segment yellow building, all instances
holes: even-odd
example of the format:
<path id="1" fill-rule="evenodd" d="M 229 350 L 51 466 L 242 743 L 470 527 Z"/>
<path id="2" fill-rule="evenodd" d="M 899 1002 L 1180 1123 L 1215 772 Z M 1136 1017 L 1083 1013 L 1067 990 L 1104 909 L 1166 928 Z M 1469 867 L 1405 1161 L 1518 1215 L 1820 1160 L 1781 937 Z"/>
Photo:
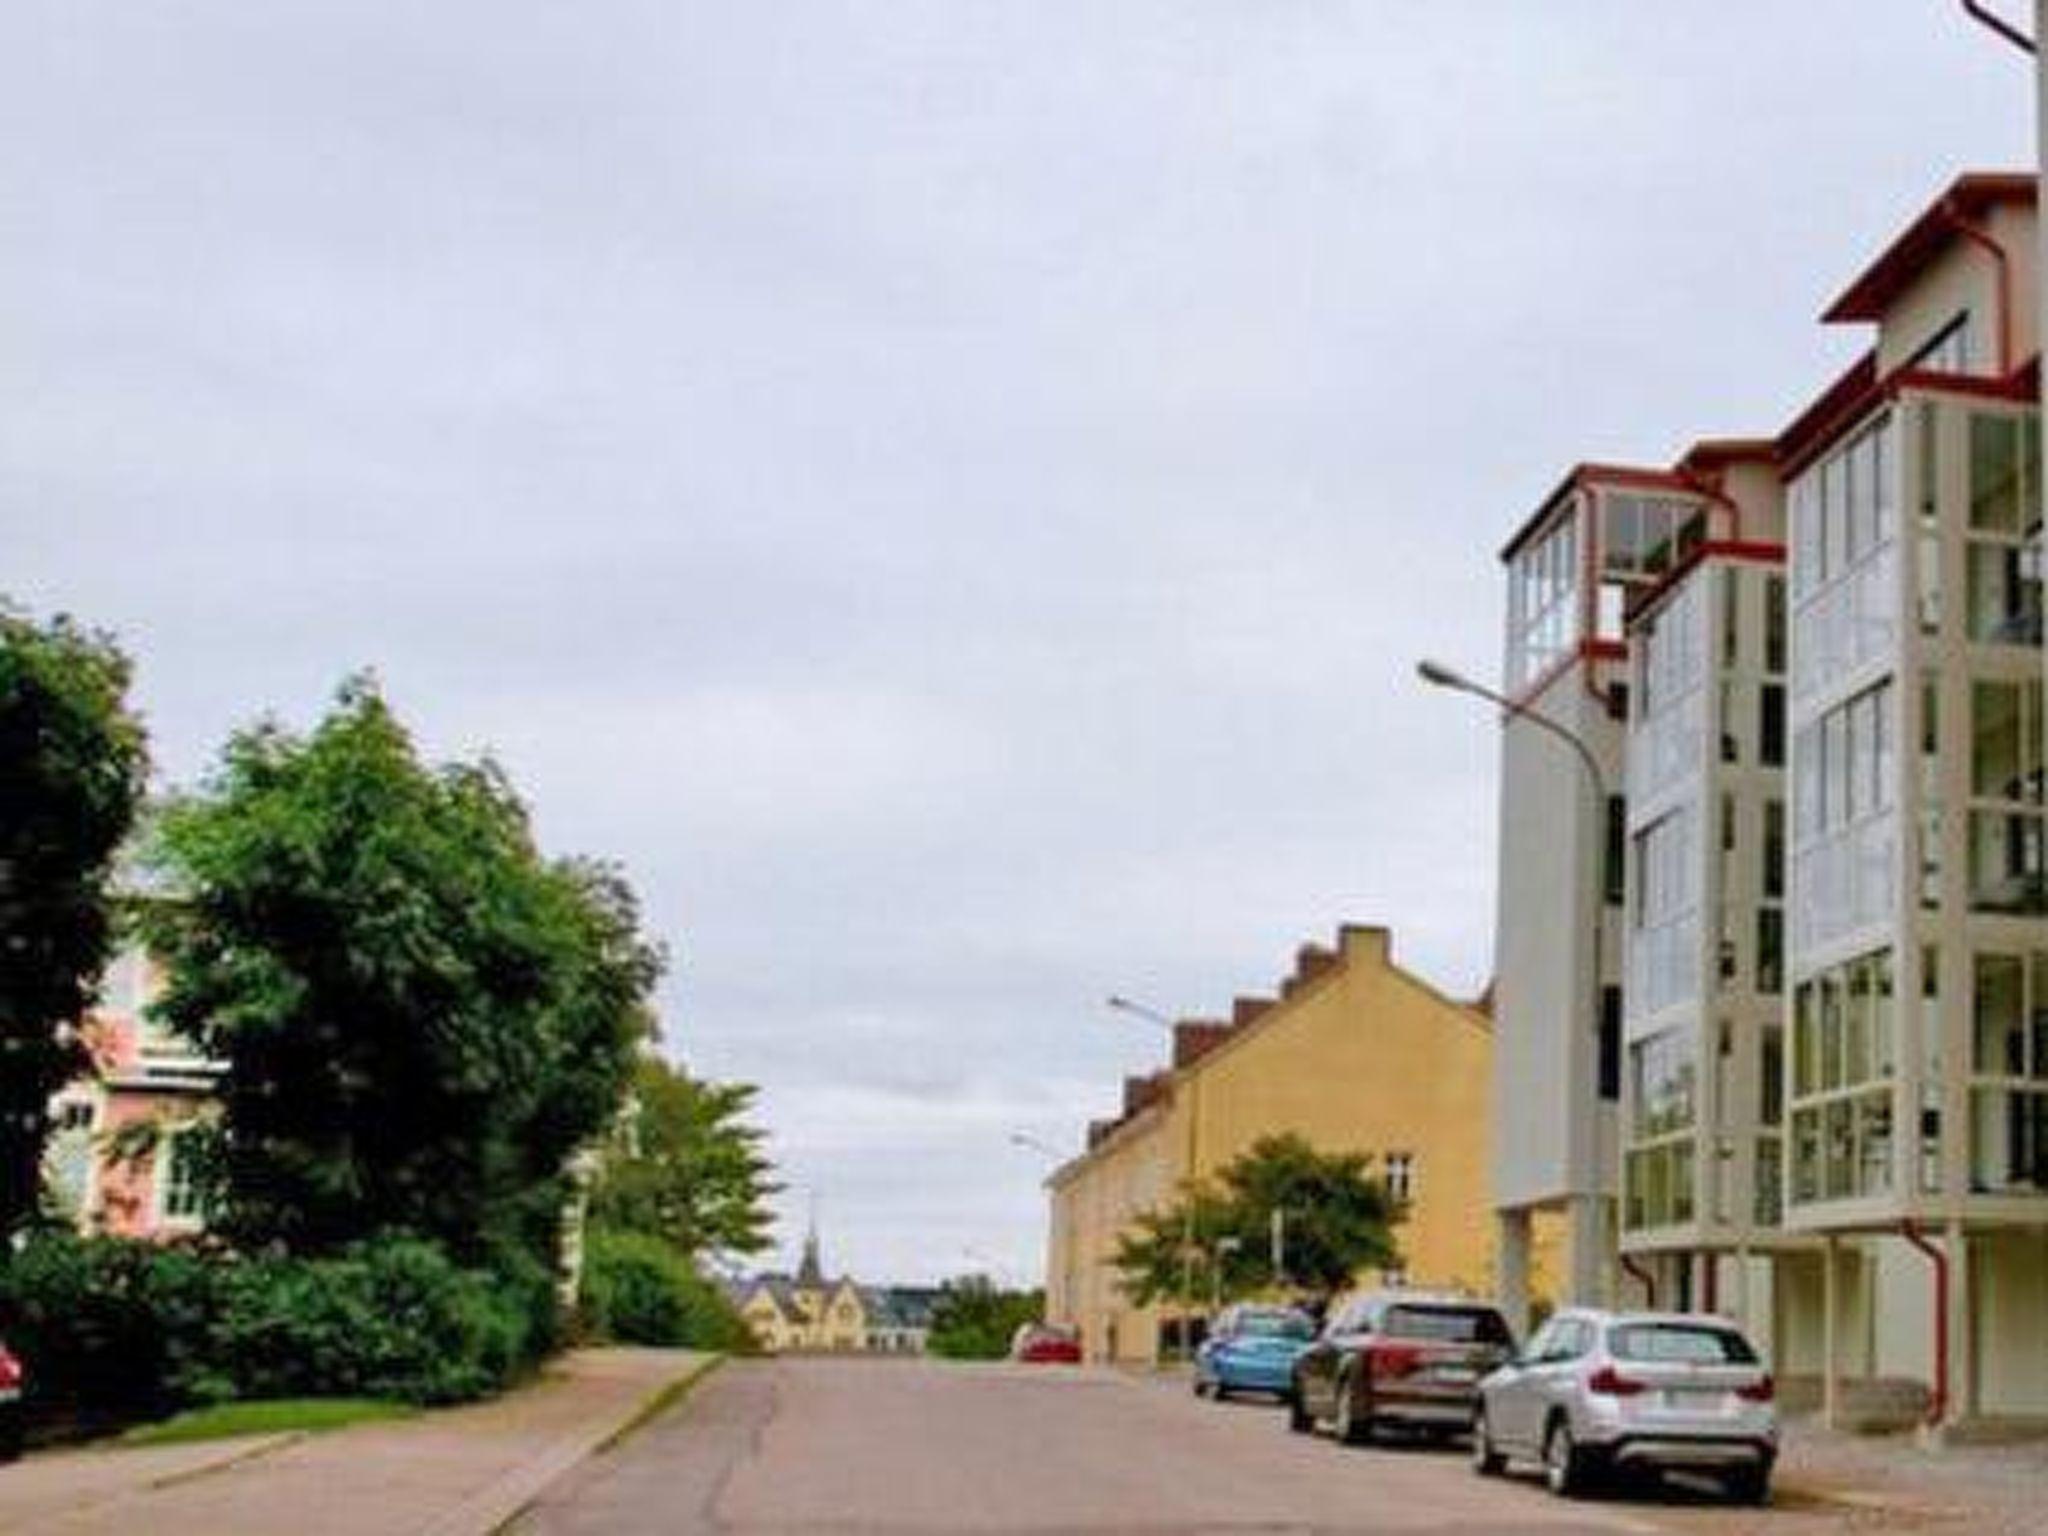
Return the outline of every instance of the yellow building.
<path id="1" fill-rule="evenodd" d="M 1090 1359 L 1138 1361 L 1158 1358 L 1162 1310 L 1134 1307 L 1121 1291 L 1112 1261 L 1119 1235 L 1138 1213 L 1168 1203 L 1181 1183 L 1210 1176 L 1265 1135 L 1295 1132 L 1323 1151 L 1364 1152 L 1408 1212 L 1396 1235 L 1404 1263 L 1400 1273 L 1359 1275 L 1360 1284 L 1403 1284 L 1490 1294 L 1494 1285 L 1489 1128 L 1493 1037 L 1486 1013 L 1450 998 L 1393 962 L 1388 929 L 1347 925 L 1334 949 L 1304 946 L 1277 999 L 1238 999 L 1230 1022 L 1187 1021 L 1175 1026 L 1173 1065 L 1150 1078 L 1127 1080 L 1122 1117 L 1090 1127 L 1089 1150 L 1052 1174 L 1047 1315 L 1079 1328 Z M 1545 1252 L 1539 1254 L 1539 1277 L 1549 1270 Z"/>
<path id="2" fill-rule="evenodd" d="M 735 1304 L 762 1349 L 770 1353 L 807 1352 L 904 1354 L 922 1353 L 937 1292 L 925 1287 L 863 1287 L 850 1277 L 827 1279 L 820 1258 L 815 1230 L 807 1238 L 797 1275 L 762 1275 L 738 1285 L 733 1292 Z"/>

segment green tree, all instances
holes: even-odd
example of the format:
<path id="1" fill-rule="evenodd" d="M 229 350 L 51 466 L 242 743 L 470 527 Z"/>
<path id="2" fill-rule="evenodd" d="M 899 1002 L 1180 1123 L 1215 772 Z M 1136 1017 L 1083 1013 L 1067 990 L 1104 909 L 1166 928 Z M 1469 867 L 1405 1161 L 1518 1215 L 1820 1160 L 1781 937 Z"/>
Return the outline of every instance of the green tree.
<path id="1" fill-rule="evenodd" d="M 86 1065 L 75 1027 L 91 1001 L 111 946 L 114 918 L 108 883 L 116 855 L 135 818 L 148 772 L 144 731 L 127 703 L 131 664 L 110 638 L 61 617 L 42 624 L 0 605 L 0 875 L 0 1132 L 0 1236 L 13 1231 L 37 1211 L 49 1096 Z"/>
<path id="2" fill-rule="evenodd" d="M 643 1056 L 635 1070 L 631 1106 L 624 1126 L 605 1157 L 591 1195 L 591 1219 L 596 1225 L 658 1237 L 689 1257 L 759 1253 L 770 1246 L 773 1214 L 767 1202 L 783 1187 L 772 1179 L 772 1163 L 763 1149 L 764 1133 L 745 1121 L 758 1092 L 753 1085 L 698 1080 L 660 1057 Z"/>
<path id="3" fill-rule="evenodd" d="M 165 811 L 155 852 L 178 897 L 154 910 L 152 936 L 169 972 L 160 1017 L 224 1062 L 218 1227 L 231 1238 L 307 1253 L 326 1253 L 385 1230 L 402 1229 L 442 1242 L 464 1262 L 553 1261 L 570 1157 L 612 1122 L 625 1087 L 662 957 L 640 934 L 633 895 L 615 870 L 591 862 L 542 859 L 523 807 L 494 763 L 427 766 L 369 678 L 353 678 L 308 737 L 265 723 L 236 735 L 203 792 Z"/>
<path id="4" fill-rule="evenodd" d="M 1144 1213 L 1120 1239 L 1115 1261 L 1124 1291 L 1141 1305 L 1181 1294 L 1184 1255 L 1198 1302 L 1214 1292 L 1226 1298 L 1269 1289 L 1293 1289 L 1325 1297 L 1348 1286 L 1359 1269 L 1396 1267 L 1400 1261 L 1394 1232 L 1404 1212 L 1369 1171 L 1371 1159 L 1363 1153 L 1322 1153 L 1297 1134 L 1264 1137 L 1218 1172 L 1215 1184 L 1197 1184 L 1167 1207 Z M 1275 1211 L 1282 1213 L 1285 1233 L 1284 1273 L 1274 1273 L 1269 1236 Z"/>
<path id="5" fill-rule="evenodd" d="M 969 1274 L 946 1283 L 934 1305 L 926 1348 L 931 1354 L 952 1359 L 1002 1359 L 1008 1354 L 1011 1338 L 1021 1324 L 1043 1320 L 1044 1292 L 1003 1290 L 986 1276 Z"/>

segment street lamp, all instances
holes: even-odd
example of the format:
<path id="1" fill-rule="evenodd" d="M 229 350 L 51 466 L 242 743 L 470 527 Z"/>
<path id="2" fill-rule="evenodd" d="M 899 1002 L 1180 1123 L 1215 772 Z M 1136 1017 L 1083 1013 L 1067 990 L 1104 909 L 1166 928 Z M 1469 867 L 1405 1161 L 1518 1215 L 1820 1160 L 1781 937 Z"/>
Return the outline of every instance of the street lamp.
<path id="1" fill-rule="evenodd" d="M 1196 1174 L 1199 1092 L 1191 1076 L 1188 1103 L 1188 1128 L 1185 1183 L 1187 1187 L 1181 1252 L 1182 1256 L 1180 1296 L 1180 1342 L 1183 1357 L 1192 1358 L 1190 1317 L 1193 1299 L 1193 1262 L 1195 1239 L 1193 1188 Z M 1175 1021 L 1162 1012 L 1120 994 L 1111 994 L 1105 1001 L 1109 1008 L 1158 1026 L 1171 1036 L 1178 1032 Z"/>
<path id="2" fill-rule="evenodd" d="M 1473 680 L 1442 662 L 1423 658 L 1415 668 L 1420 681 L 1430 686 L 1469 695 L 1491 704 L 1509 718 L 1523 720 L 1551 735 L 1571 750 L 1594 797 L 1592 823 L 1600 851 L 1592 870 L 1590 1014 L 1596 1033 L 1596 1062 L 1600 1054 L 1600 1038 L 1604 1033 L 1603 941 L 1607 851 L 1606 827 L 1611 794 L 1606 774 L 1593 750 L 1580 735 L 1541 712 Z M 1599 1164 L 1600 1137 L 1593 1139 L 1595 1198 L 1600 1198 L 1604 1182 Z M 1574 1274 L 1574 1289 L 1584 1289 L 1585 1277 Z M 1574 1300 L 1589 1301 L 1590 1296 L 1578 1296 Z"/>
<path id="3" fill-rule="evenodd" d="M 1009 1142 L 1016 1146 L 1042 1155 L 1057 1163 L 1066 1161 L 1066 1155 L 1030 1133 L 1019 1130 L 1010 1132 L 1008 1138 Z"/>

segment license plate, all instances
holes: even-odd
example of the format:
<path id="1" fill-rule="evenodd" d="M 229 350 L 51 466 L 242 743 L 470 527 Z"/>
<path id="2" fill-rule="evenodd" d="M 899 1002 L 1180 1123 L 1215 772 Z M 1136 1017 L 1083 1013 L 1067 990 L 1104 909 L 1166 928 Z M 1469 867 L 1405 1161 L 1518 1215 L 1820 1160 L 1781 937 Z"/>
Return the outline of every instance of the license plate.
<path id="1" fill-rule="evenodd" d="M 1436 1379 L 1449 1383 L 1468 1384 L 1477 1380 L 1477 1371 L 1469 1367 L 1455 1366 L 1443 1366 L 1436 1368 L 1433 1374 Z"/>
<path id="2" fill-rule="evenodd" d="M 1663 1406 L 1673 1410 L 1696 1411 L 1718 1406 L 1722 1395 L 1719 1389 L 1703 1388 L 1676 1388 L 1666 1390 L 1662 1395 Z"/>
<path id="3" fill-rule="evenodd" d="M 0 1389 L 0 1403 L 11 1403 L 19 1400 L 21 1395 L 20 1391 L 16 1389 Z"/>

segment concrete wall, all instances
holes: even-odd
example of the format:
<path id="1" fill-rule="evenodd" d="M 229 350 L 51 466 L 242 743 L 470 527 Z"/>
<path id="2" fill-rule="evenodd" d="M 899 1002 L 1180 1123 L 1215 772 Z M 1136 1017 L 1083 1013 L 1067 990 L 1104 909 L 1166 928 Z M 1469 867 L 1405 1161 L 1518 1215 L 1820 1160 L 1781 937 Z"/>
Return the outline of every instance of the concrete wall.
<path id="1" fill-rule="evenodd" d="M 1605 838 L 1605 808 L 1596 813 L 1582 767 L 1568 746 L 1524 720 L 1503 725 L 1495 1003 L 1493 1197 L 1498 1206 L 1535 1205 L 1582 1193 L 1615 1193 L 1614 1110 L 1596 1099 L 1597 1019 L 1590 1014 L 1592 950 L 1588 894 L 1600 877 Z M 1574 665 L 1531 701 L 1531 705 L 1598 747 L 1615 793 L 1620 791 L 1620 727 L 1585 687 L 1581 668 Z M 1609 921 L 1605 967 L 1612 976 L 1619 959 L 1619 926 Z"/>

